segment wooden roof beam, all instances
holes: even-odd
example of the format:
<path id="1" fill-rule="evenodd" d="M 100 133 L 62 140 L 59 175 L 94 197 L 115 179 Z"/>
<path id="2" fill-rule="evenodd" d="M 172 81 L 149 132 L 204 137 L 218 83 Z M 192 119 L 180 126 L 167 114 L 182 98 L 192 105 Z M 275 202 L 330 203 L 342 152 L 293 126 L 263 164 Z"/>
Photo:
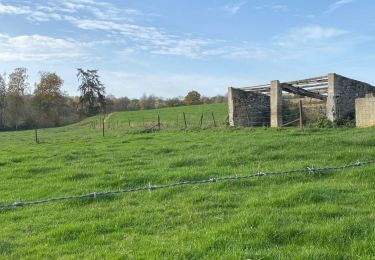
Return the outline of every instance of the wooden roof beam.
<path id="1" fill-rule="evenodd" d="M 290 93 L 298 95 L 305 96 L 321 100 L 326 100 L 327 98 L 327 97 L 317 93 L 309 91 L 305 89 L 297 87 L 292 86 L 291 84 L 285 83 L 281 83 L 281 86 L 282 90 Z"/>

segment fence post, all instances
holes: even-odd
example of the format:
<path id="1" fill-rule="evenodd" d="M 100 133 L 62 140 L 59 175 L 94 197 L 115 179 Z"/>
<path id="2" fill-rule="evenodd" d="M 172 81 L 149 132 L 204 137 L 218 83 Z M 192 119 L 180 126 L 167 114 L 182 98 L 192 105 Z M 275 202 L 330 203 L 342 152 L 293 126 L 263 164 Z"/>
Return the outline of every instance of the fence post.
<path id="1" fill-rule="evenodd" d="M 179 126 L 179 115 L 177 113 L 177 129 Z"/>
<path id="2" fill-rule="evenodd" d="M 303 122 L 304 118 L 303 117 L 303 113 L 302 100 L 300 100 L 299 103 L 299 115 L 300 127 L 301 131 L 304 131 Z"/>
<path id="3" fill-rule="evenodd" d="M 185 129 L 187 129 L 187 124 L 185 112 L 183 112 L 183 116 L 184 120 Z"/>
<path id="4" fill-rule="evenodd" d="M 39 129 L 35 128 L 35 141 L 38 145 L 39 143 L 38 134 L 38 130 Z"/>
<path id="5" fill-rule="evenodd" d="M 200 128 L 202 128 L 203 122 L 203 111 L 200 118 Z"/>
<path id="6" fill-rule="evenodd" d="M 102 125 L 102 135 L 104 138 L 105 134 L 105 123 L 104 118 L 103 116 Z"/>
<path id="7" fill-rule="evenodd" d="M 214 127 L 216 127 L 216 123 L 214 115 L 214 112 L 212 112 L 212 118 L 214 123 Z"/>
<path id="8" fill-rule="evenodd" d="M 158 113 L 158 129 L 160 130 L 161 125 L 160 122 L 160 115 Z"/>
<path id="9" fill-rule="evenodd" d="M 129 118 L 128 121 L 128 126 L 131 127 L 131 123 Z"/>

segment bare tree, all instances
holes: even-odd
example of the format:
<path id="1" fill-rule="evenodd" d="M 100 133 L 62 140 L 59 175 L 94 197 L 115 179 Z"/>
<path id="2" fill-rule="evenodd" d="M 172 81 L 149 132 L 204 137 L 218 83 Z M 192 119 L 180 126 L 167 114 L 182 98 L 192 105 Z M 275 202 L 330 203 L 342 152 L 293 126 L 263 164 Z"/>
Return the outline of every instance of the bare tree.
<path id="1" fill-rule="evenodd" d="M 27 68 L 16 68 L 9 76 L 8 84 L 7 101 L 7 110 L 10 112 L 8 113 L 9 119 L 9 123 L 17 129 L 20 124 L 25 120 L 25 114 L 24 116 L 25 108 L 24 95 L 29 85 L 28 81 Z"/>
<path id="2" fill-rule="evenodd" d="M 18 95 L 23 96 L 29 85 L 28 81 L 29 77 L 27 74 L 27 69 L 25 68 L 16 68 L 9 76 L 8 87 L 8 91 L 9 93 Z"/>
<path id="3" fill-rule="evenodd" d="M 6 99 L 6 95 L 7 91 L 6 84 L 4 77 L 1 75 L 0 76 L 0 129 L 5 127 L 5 115 Z"/>

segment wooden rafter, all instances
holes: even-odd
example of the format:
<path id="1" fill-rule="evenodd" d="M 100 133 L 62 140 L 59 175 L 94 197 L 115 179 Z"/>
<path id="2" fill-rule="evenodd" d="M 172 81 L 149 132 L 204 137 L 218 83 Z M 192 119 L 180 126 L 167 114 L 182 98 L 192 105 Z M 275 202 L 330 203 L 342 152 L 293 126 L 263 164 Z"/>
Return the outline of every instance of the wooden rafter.
<path id="1" fill-rule="evenodd" d="M 293 85 L 286 83 L 282 83 L 281 86 L 282 90 L 290 93 L 298 95 L 303 96 L 309 97 L 321 100 L 326 100 L 326 96 L 313 92 L 307 90 L 302 88 L 296 87 L 293 86 Z"/>

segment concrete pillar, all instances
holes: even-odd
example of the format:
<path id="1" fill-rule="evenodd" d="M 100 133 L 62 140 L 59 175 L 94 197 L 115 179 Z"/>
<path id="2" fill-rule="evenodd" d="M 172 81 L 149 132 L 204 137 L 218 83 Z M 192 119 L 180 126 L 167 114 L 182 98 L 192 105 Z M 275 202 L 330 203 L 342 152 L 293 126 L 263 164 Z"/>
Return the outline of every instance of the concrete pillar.
<path id="1" fill-rule="evenodd" d="M 234 88 L 230 87 L 228 89 L 228 110 L 229 116 L 228 121 L 229 119 L 229 125 L 231 126 L 235 126 L 234 119 L 234 106 L 233 93 L 233 89 Z"/>
<path id="2" fill-rule="evenodd" d="M 270 98 L 271 108 L 271 127 L 275 128 L 280 127 L 281 127 L 283 123 L 282 120 L 282 90 L 280 82 L 277 80 L 273 81 L 271 81 Z"/>
<path id="3" fill-rule="evenodd" d="M 333 121 L 337 119 L 336 102 L 336 93 L 335 82 L 336 74 L 334 73 L 329 73 L 328 76 L 328 85 L 327 96 L 326 109 L 326 113 L 327 119 L 333 122 Z"/>

